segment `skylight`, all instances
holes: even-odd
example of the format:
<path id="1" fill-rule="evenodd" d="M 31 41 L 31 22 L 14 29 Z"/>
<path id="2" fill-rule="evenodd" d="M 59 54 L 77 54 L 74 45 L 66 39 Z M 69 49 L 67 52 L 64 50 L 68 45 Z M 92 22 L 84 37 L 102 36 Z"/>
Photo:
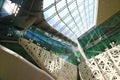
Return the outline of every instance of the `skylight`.
<path id="1" fill-rule="evenodd" d="M 49 25 L 55 29 L 60 32 L 67 37 L 73 41 L 76 42 L 77 38 L 87 31 L 95 25 L 94 22 L 95 24 L 95 16 L 94 18 L 96 7 L 96 2 L 94 2 L 98 0 L 43 0 L 43 8 L 44 16 Z"/>

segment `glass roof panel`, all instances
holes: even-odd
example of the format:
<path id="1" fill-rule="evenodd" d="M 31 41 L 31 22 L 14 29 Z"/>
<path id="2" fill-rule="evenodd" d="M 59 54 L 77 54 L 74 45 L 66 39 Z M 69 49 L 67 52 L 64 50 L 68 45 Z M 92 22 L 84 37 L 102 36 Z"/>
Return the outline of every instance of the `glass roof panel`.
<path id="1" fill-rule="evenodd" d="M 64 34 L 65 32 L 69 30 L 69 28 L 68 27 L 64 27 L 66 28 L 62 31 L 60 32 Z"/>
<path id="2" fill-rule="evenodd" d="M 62 17 L 65 16 L 68 12 L 67 8 L 64 9 L 64 10 L 60 12 L 60 16 Z"/>
<path id="3" fill-rule="evenodd" d="M 55 7 L 54 6 L 52 7 L 45 12 L 44 13 L 46 14 L 43 14 L 49 16 L 47 17 L 52 16 L 50 15 L 56 12 L 55 10 Z M 47 18 L 46 16 L 45 18 Z"/>
<path id="4" fill-rule="evenodd" d="M 72 4 L 68 6 L 70 10 L 70 11 L 76 7 L 76 3 L 74 1 Z M 74 6 L 74 7 L 73 8 L 73 6 Z"/>
<path id="5" fill-rule="evenodd" d="M 94 1 L 95 0 L 89 0 L 89 4 L 92 4 Z"/>
<path id="6" fill-rule="evenodd" d="M 80 7 L 79 6 L 79 11 L 83 11 L 84 13 L 84 5 L 79 5 Z"/>
<path id="7" fill-rule="evenodd" d="M 60 9 L 64 6 L 66 5 L 65 0 L 61 0 L 57 5 L 57 9 L 59 10 Z M 62 5 L 61 6 L 61 4 L 62 4 Z"/>
<path id="8" fill-rule="evenodd" d="M 68 26 L 72 29 L 75 28 L 75 23 L 72 23 Z"/>
<path id="9" fill-rule="evenodd" d="M 63 10 L 63 11 L 59 13 L 60 17 L 65 17 L 63 16 L 67 14 L 64 12 L 67 12 L 67 9 Z"/>
<path id="10" fill-rule="evenodd" d="M 64 20 L 67 24 L 71 19 L 72 19 L 70 15 Z"/>
<path id="11" fill-rule="evenodd" d="M 74 20 L 77 22 L 78 25 L 80 21 L 80 17 L 78 17 Z M 79 16 L 79 15 L 78 14 L 78 16 Z"/>
<path id="12" fill-rule="evenodd" d="M 76 10 L 73 12 L 71 12 L 72 16 L 74 17 L 74 16 L 78 15 L 78 11 Z"/>
<path id="13" fill-rule="evenodd" d="M 68 3 L 72 1 L 75 1 L 73 0 L 66 0 Z"/>
<path id="14" fill-rule="evenodd" d="M 50 2 L 49 0 L 43 0 L 43 2 L 44 4 L 43 5 L 44 5 L 43 9 L 44 9 L 53 3 L 54 3 L 54 0 L 51 0 Z M 49 1 L 49 2 L 48 1 Z"/>
<path id="15" fill-rule="evenodd" d="M 85 0 L 77 0 L 77 3 L 80 4 Z"/>
<path id="16" fill-rule="evenodd" d="M 93 27 L 95 19 L 94 16 L 96 9 L 95 11 L 96 7 L 95 9 L 96 6 L 95 1 L 97 0 L 54 0 L 48 1 L 50 0 L 44 0 L 43 5 L 43 9 L 46 9 L 48 6 L 52 5 L 52 7 L 47 9 L 48 10 L 42 10 L 44 11 L 44 15 L 46 20 L 51 26 L 52 27 L 54 28 L 70 39 L 74 41 L 77 41 L 74 39 L 76 39 L 91 28 Z"/>
<path id="17" fill-rule="evenodd" d="M 61 23 L 59 24 L 55 27 L 56 30 L 59 31 L 64 25 L 65 24 Z"/>

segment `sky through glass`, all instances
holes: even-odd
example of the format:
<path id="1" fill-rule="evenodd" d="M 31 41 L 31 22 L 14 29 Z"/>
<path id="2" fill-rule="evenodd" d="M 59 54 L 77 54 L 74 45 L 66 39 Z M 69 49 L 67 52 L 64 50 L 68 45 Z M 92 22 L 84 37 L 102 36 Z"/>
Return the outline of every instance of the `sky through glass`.
<path id="1" fill-rule="evenodd" d="M 87 31 L 95 25 L 94 22 L 95 24 L 94 19 L 96 18 L 94 18 L 96 6 L 95 3 L 96 3 L 95 1 L 97 0 L 43 0 L 43 8 L 44 16 L 49 25 L 55 29 L 60 32 L 67 37 L 73 41 L 76 42 L 77 38 Z"/>

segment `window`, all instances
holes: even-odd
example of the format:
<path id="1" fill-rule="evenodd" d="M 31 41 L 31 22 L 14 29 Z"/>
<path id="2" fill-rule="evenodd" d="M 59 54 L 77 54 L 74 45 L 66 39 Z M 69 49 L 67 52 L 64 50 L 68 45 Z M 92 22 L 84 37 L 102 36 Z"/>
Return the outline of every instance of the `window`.
<path id="1" fill-rule="evenodd" d="M 93 27 L 94 21 L 94 14 L 96 10 L 94 10 L 96 6 L 94 0 L 56 0 L 56 4 L 57 9 L 58 13 L 56 13 L 55 6 L 55 5 L 52 5 L 52 7 L 45 11 L 44 14 L 44 15 L 48 22 L 51 26 L 52 27 L 59 31 L 60 32 L 64 35 L 71 39 L 70 37 L 71 35 L 75 35 L 74 36 L 72 39 L 74 38 L 74 39 L 80 36 L 87 31 L 92 27 Z M 54 1 L 55 0 L 52 0 L 49 4 L 49 1 L 48 0 L 44 0 L 45 2 L 44 3 L 46 7 L 52 4 L 55 4 Z M 59 15 L 60 17 L 57 16 Z M 77 2 L 77 6 L 76 4 Z"/>

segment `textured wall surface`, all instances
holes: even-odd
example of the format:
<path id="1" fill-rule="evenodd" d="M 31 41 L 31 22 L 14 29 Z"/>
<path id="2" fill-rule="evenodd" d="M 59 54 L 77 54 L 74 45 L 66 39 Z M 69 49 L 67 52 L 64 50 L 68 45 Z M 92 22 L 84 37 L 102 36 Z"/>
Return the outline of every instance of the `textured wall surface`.
<path id="1" fill-rule="evenodd" d="M 109 18 L 109 17 L 113 15 L 118 11 L 120 10 L 120 4 L 119 6 L 120 0 L 98 0 L 98 10 L 97 14 L 98 12 L 97 17 L 97 21 L 96 25 L 98 26 L 99 25 Z"/>
<path id="2" fill-rule="evenodd" d="M 81 76 L 83 79 L 84 80 L 120 80 L 120 45 L 116 46 L 114 46 L 114 47 L 108 50 L 107 50 L 104 52 L 103 53 L 91 58 L 92 59 L 89 59 L 87 63 L 81 63 L 81 65 L 79 65 L 79 70 L 81 74 Z"/>
<path id="3" fill-rule="evenodd" d="M 19 44 L 24 47 L 24 48 L 28 53 L 35 61 L 41 68 L 47 72 L 57 80 L 77 80 L 77 66 L 76 66 L 72 64 L 67 62 L 61 58 L 60 58 L 57 56 L 53 54 L 41 47 L 37 44 L 34 44 L 31 40 L 27 40 L 23 38 L 20 38 L 19 40 Z"/>
<path id="4" fill-rule="evenodd" d="M 54 79 L 48 74 L 44 71 L 38 68 L 29 62 L 19 55 L 11 50 L 1 45 L 0 46 L 0 80 L 56 80 Z"/>

